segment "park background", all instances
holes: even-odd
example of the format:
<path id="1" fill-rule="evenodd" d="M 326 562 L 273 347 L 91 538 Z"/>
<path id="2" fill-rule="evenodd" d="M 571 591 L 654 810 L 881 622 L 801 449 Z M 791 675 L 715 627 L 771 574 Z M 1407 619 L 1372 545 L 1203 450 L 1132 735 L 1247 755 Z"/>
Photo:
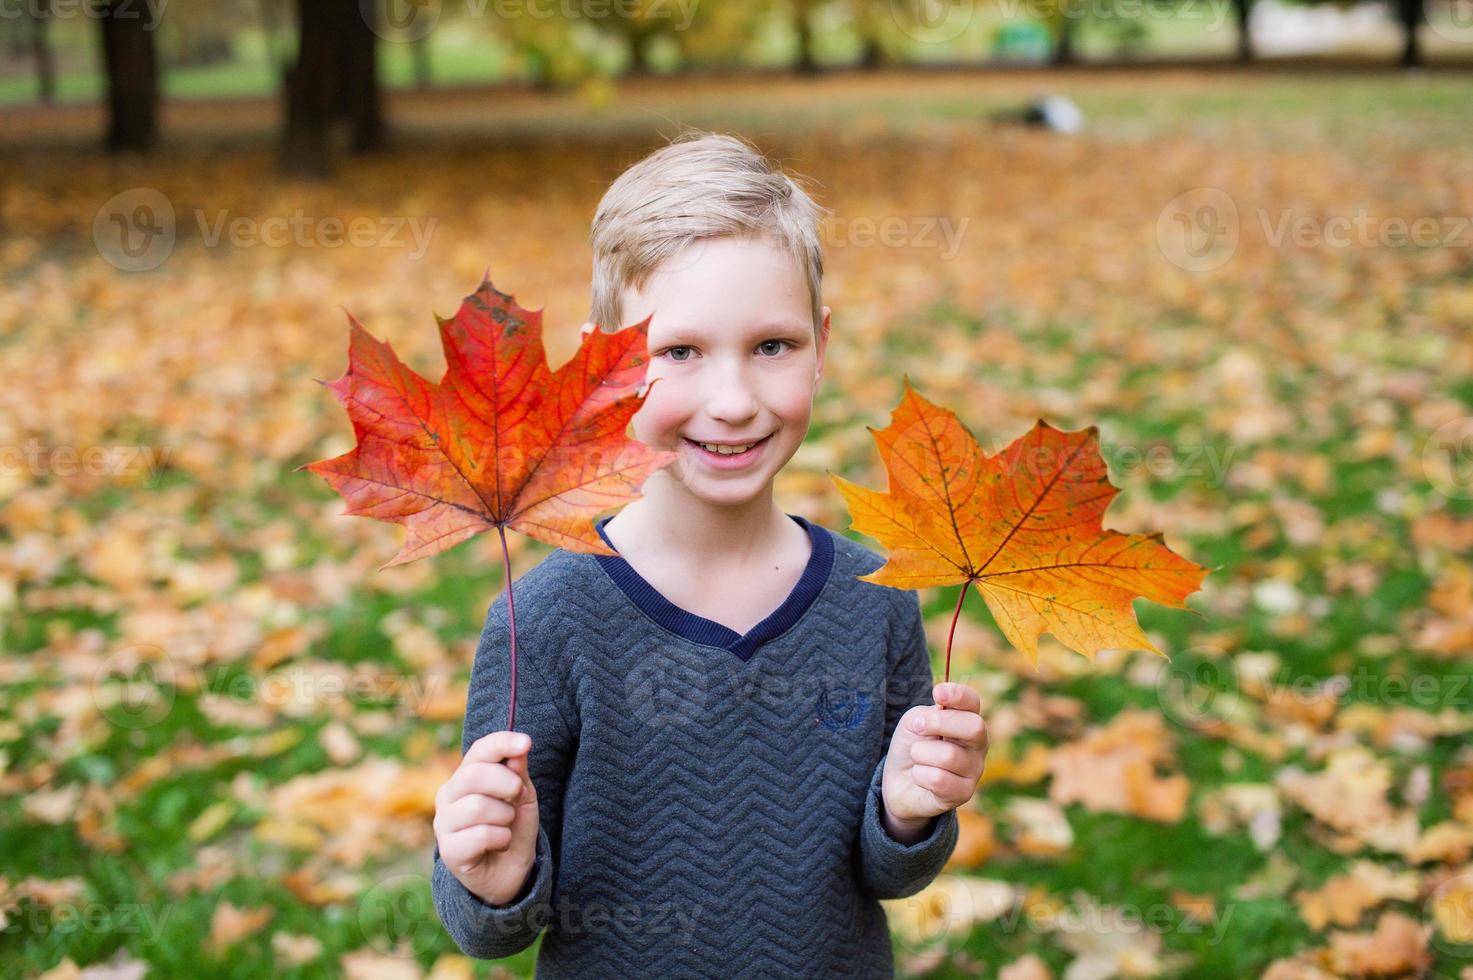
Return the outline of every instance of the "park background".
<path id="1" fill-rule="evenodd" d="M 1186 612 L 1138 603 L 1140 623 L 1170 657 L 1107 650 L 1092 663 L 1045 638 L 1037 669 L 1006 644 L 976 595 L 965 604 L 950 671 L 982 693 L 992 753 L 951 865 L 921 894 L 886 904 L 904 977 L 1468 977 L 1473 945 L 1473 568 L 1473 5 L 885 0 L 369 2 L 14 0 L 0 7 L 0 863 L 0 975 L 56 977 L 530 977 L 537 948 L 493 965 L 460 956 L 428 903 L 433 795 L 458 762 L 467 677 L 487 605 L 504 586 L 495 535 L 389 570 L 402 530 L 342 513 L 343 501 L 299 465 L 352 447 L 348 419 L 320 381 L 344 373 L 348 310 L 425 376 L 444 369 L 432 314 L 448 316 L 483 276 L 544 315 L 550 363 L 569 358 L 588 307 L 588 221 L 616 173 L 688 125 L 739 133 L 799 175 L 832 213 L 824 235 L 833 336 L 809 440 L 777 482 L 782 505 L 843 533 L 850 523 L 829 473 L 884 487 L 874 441 L 907 377 L 996 452 L 1042 418 L 1062 430 L 1097 425 L 1117 497 L 1106 527 L 1164 534 L 1172 549 L 1214 569 Z M 922 591 L 938 676 L 956 588 Z M 517 575 L 547 550 L 513 533 Z"/>

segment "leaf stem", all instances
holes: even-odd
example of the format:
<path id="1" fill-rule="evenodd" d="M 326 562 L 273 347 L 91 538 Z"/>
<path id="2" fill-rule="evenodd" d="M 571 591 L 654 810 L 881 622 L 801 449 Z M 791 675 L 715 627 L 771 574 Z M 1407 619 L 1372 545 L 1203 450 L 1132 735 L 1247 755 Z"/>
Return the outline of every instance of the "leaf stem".
<path id="1" fill-rule="evenodd" d="M 497 524 L 497 528 L 502 549 L 504 578 L 507 598 L 510 639 L 510 706 L 506 730 L 515 731 L 516 690 L 517 686 L 517 639 L 511 569 L 504 525 Z"/>
<path id="2" fill-rule="evenodd" d="M 970 578 L 963 583 L 959 592 L 948 635 L 943 683 L 949 682 L 949 669 L 952 644 L 964 597 L 971 582 Z"/>

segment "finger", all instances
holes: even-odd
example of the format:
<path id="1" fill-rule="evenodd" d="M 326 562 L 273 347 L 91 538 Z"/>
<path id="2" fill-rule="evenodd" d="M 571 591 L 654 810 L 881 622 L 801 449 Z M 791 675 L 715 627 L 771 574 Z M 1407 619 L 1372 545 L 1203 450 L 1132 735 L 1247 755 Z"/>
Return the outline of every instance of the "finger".
<path id="1" fill-rule="evenodd" d="M 505 850 L 511 842 L 511 832 L 509 828 L 495 825 L 481 824 L 463 829 L 445 837 L 440 847 L 441 860 L 448 866 L 461 867 L 472 865 L 486 852 Z"/>
<path id="2" fill-rule="evenodd" d="M 932 737 L 943 738 L 968 746 L 980 746 L 985 744 L 985 721 L 975 712 L 955 709 L 939 708 L 931 708 L 923 717 L 921 734 Z"/>
<path id="3" fill-rule="evenodd" d="M 505 800 L 479 793 L 470 793 L 456 800 L 435 818 L 435 830 L 438 835 L 447 835 L 478 824 L 509 826 L 515 817 L 515 808 Z"/>
<path id="4" fill-rule="evenodd" d="M 464 754 L 462 762 L 480 762 L 491 763 L 500 762 L 512 756 L 529 751 L 531 746 L 531 737 L 525 733 L 506 730 L 492 732 L 477 739 Z"/>
<path id="5" fill-rule="evenodd" d="M 470 793 L 479 793 L 505 800 L 510 803 L 517 803 L 524 789 L 523 778 L 502 763 L 464 763 L 451 777 L 447 800 L 450 804 Z"/>
<path id="6" fill-rule="evenodd" d="M 911 745 L 911 760 L 916 764 L 941 769 L 959 775 L 965 774 L 969 756 L 969 751 L 956 743 L 942 739 L 921 739 Z"/>
<path id="7" fill-rule="evenodd" d="M 912 778 L 917 785 L 932 792 L 940 801 L 966 800 L 974 793 L 977 781 L 935 766 L 925 765 L 915 765 L 911 770 Z"/>
<path id="8" fill-rule="evenodd" d="M 590 322 L 585 322 L 580 328 L 580 336 L 586 336 L 592 332 L 594 328 L 594 324 Z"/>
<path id="9" fill-rule="evenodd" d="M 947 709 L 956 709 L 980 713 L 981 707 L 980 695 L 976 690 L 967 685 L 955 682 L 936 684 L 933 689 L 933 697 L 936 704 Z"/>

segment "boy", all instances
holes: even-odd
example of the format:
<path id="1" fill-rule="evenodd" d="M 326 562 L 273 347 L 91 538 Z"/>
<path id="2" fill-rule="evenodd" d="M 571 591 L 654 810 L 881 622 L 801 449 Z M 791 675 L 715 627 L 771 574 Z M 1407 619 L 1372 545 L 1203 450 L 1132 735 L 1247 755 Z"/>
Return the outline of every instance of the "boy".
<path id="1" fill-rule="evenodd" d="M 781 510 L 773 500 L 773 477 L 798 448 L 807 430 L 829 331 L 830 308 L 820 305 L 819 205 L 750 146 L 728 135 L 688 133 L 622 173 L 594 214 L 594 307 L 585 326 L 637 323 L 651 313 L 647 399 L 633 420 L 635 439 L 682 455 L 643 484 L 643 496 L 596 524 L 617 557 L 554 551 L 516 582 L 519 732 L 505 732 L 510 661 L 505 592 L 491 604 L 472 669 L 461 766 L 437 794 L 433 894 L 439 917 L 463 952 L 482 959 L 514 955 L 545 929 L 537 977 L 893 976 L 893 953 L 881 899 L 912 895 L 934 879 L 958 840 L 955 808 L 970 800 L 982 772 L 987 744 L 977 693 L 959 684 L 933 685 L 917 594 L 857 581 L 884 561 L 858 542 Z"/>

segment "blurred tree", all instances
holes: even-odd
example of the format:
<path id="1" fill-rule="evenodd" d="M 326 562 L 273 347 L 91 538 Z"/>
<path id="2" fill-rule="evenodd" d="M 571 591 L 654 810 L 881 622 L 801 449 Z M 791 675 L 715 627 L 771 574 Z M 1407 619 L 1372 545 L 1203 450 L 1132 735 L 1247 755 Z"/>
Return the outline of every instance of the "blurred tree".
<path id="1" fill-rule="evenodd" d="M 675 19 L 670 16 L 674 8 L 663 0 L 633 0 L 624 6 L 628 16 L 617 8 L 607 16 L 590 18 L 601 31 L 610 32 L 621 38 L 629 56 L 627 74 L 639 76 L 648 74 L 651 67 L 648 60 L 650 45 L 655 39 L 663 37 L 678 45 Z M 701 6 L 691 8 L 698 15 Z"/>
<path id="2" fill-rule="evenodd" d="M 814 55 L 814 44 L 812 19 L 814 9 L 822 4 L 823 0 L 790 0 L 790 9 L 793 27 L 797 40 L 798 54 L 794 69 L 801 74 L 816 74 L 820 67 Z"/>
<path id="3" fill-rule="evenodd" d="M 1389 12 L 1403 30 L 1403 46 L 1399 61 L 1401 66 L 1407 68 L 1420 67 L 1424 61 L 1418 35 L 1419 29 L 1425 22 L 1424 0 L 1387 0 Z M 1296 3 L 1308 6 L 1333 5 L 1343 9 L 1348 9 L 1357 5 L 1361 0 L 1291 0 Z"/>
<path id="4" fill-rule="evenodd" d="M 288 35 L 289 29 L 286 25 L 291 18 L 291 0 L 257 0 L 257 9 L 268 58 L 274 70 L 284 74 L 286 70 L 286 47 L 289 42 Z"/>
<path id="5" fill-rule="evenodd" d="M 297 57 L 285 80 L 286 123 L 282 144 L 282 168 L 288 173 L 301 176 L 325 177 L 330 171 L 330 141 L 337 122 L 345 119 L 349 124 L 351 151 L 361 153 L 378 149 L 386 141 L 376 67 L 377 5 L 356 0 L 299 0 L 297 7 L 298 40 Z"/>
<path id="6" fill-rule="evenodd" d="M 98 9 L 107 86 L 108 124 L 105 144 L 110 152 L 145 151 L 153 145 L 157 136 L 157 113 L 159 98 L 158 67 L 154 35 L 158 22 L 154 0 L 104 0 Z"/>
<path id="7" fill-rule="evenodd" d="M 1425 21 L 1425 13 L 1424 0 L 1396 0 L 1395 5 L 1396 14 L 1404 32 L 1404 43 L 1400 63 L 1404 67 L 1416 67 L 1422 65 L 1422 55 L 1418 35 L 1419 28 Z"/>
<path id="8" fill-rule="evenodd" d="M 30 8 L 31 24 L 31 51 L 36 77 L 39 100 L 44 104 L 52 104 L 55 100 L 55 58 L 50 42 L 50 0 L 35 0 Z"/>
<path id="9" fill-rule="evenodd" d="M 411 49 L 414 73 L 415 88 L 424 89 L 429 88 L 432 83 L 432 69 L 431 54 L 429 44 L 429 33 L 416 38 L 411 43 Z"/>
<path id="10" fill-rule="evenodd" d="M 785 0 L 752 0 L 744 3 L 707 4 L 686 28 L 675 33 L 683 65 L 689 66 L 734 68 L 751 64 L 755 57 L 753 46 L 761 42 L 763 35 L 778 21 L 789 19 L 792 15 Z"/>
<path id="11" fill-rule="evenodd" d="M 590 76 L 594 70 L 588 39 L 591 28 L 576 18 L 549 12 L 548 16 L 533 16 L 527 13 L 500 16 L 495 22 L 495 30 L 519 54 L 525 73 L 535 87 L 546 90 L 579 82 Z"/>
<path id="12" fill-rule="evenodd" d="M 1250 25 L 1252 0 L 1232 0 L 1232 6 L 1236 15 L 1237 29 L 1237 57 L 1240 62 L 1248 62 L 1254 59 L 1254 53 Z"/>
<path id="13" fill-rule="evenodd" d="M 860 55 L 857 62 L 858 66 L 865 70 L 877 70 L 885 65 L 886 55 L 880 39 L 882 34 L 881 25 L 887 22 L 883 19 L 893 11 L 893 5 L 887 0 L 882 4 L 872 0 L 851 0 L 855 25 L 860 35 L 861 43 Z"/>

